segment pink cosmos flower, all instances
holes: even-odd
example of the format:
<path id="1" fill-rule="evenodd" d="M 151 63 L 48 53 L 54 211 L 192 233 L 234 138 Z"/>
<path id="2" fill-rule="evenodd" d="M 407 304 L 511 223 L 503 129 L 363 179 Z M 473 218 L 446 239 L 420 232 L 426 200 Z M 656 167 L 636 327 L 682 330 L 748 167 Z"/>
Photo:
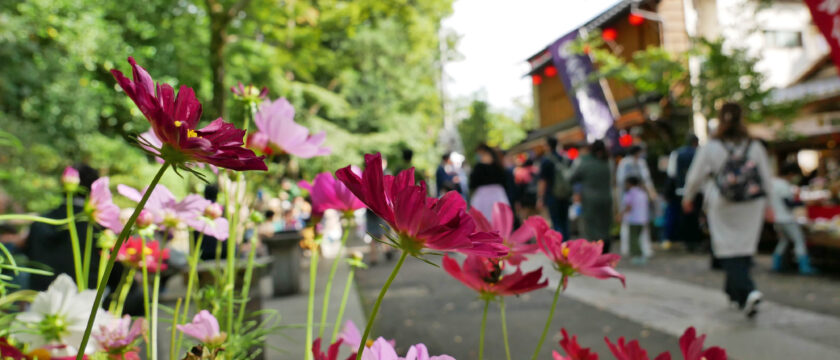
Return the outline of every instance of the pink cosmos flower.
<path id="1" fill-rule="evenodd" d="M 167 228 L 177 228 L 180 224 L 189 222 L 200 216 L 206 209 L 210 202 L 201 196 L 194 194 L 187 195 L 183 200 L 178 201 L 169 189 L 162 185 L 157 185 L 150 196 L 145 206 L 145 210 L 151 212 L 154 217 L 155 224 Z M 126 185 L 119 184 L 117 188 L 118 192 L 125 197 L 135 202 L 139 202 L 146 190 L 142 193 L 135 189 Z"/>
<path id="2" fill-rule="evenodd" d="M 485 296 L 490 297 L 516 295 L 546 287 L 549 284 L 547 280 L 540 282 L 543 273 L 541 268 L 523 275 L 518 267 L 514 273 L 508 274 L 503 273 L 503 261 L 471 255 L 467 256 L 463 264 L 463 268 L 459 267 L 458 262 L 447 255 L 443 259 L 443 268 L 452 276 L 467 286 Z"/>
<path id="3" fill-rule="evenodd" d="M 126 315 L 121 318 L 114 318 L 109 320 L 106 324 L 100 325 L 99 331 L 95 331 L 92 335 L 101 349 L 110 354 L 116 355 L 120 355 L 137 350 L 134 344 L 145 331 L 145 322 L 143 318 L 137 319 L 132 323 L 130 315 Z"/>
<path id="4" fill-rule="evenodd" d="M 5 359 L 19 360 L 23 360 L 28 359 L 21 350 L 10 344 L 6 338 L 2 337 L 0 340 L 0 358 Z"/>
<path id="5" fill-rule="evenodd" d="M 117 253 L 117 260 L 126 265 L 137 268 L 142 268 L 144 261 L 149 272 L 155 272 L 165 270 L 168 266 L 166 261 L 169 259 L 169 248 L 160 249 L 160 244 L 157 240 L 146 242 L 144 249 L 142 239 L 135 237 L 129 237 L 123 244 Z"/>
<path id="6" fill-rule="evenodd" d="M 235 94 L 234 95 L 242 99 L 265 99 L 268 93 L 268 88 L 264 87 L 261 89 L 257 89 L 256 86 L 250 84 L 245 86 L 239 81 L 237 87 L 231 87 L 231 91 Z"/>
<path id="7" fill-rule="evenodd" d="M 400 172 L 397 176 L 384 175 L 381 154 L 372 155 L 365 155 L 366 168 L 360 176 L 354 173 L 349 166 L 338 170 L 335 175 L 372 211 L 387 222 L 399 236 L 400 248 L 416 256 L 424 248 L 442 251 L 457 251 L 468 254 L 491 257 L 501 257 L 506 255 L 508 251 L 498 234 L 477 231 L 474 220 L 468 215 L 463 198 L 457 192 L 449 192 L 439 199 L 427 197 L 426 183 L 414 184 L 414 168 Z"/>
<path id="8" fill-rule="evenodd" d="M 321 351 L 321 338 L 318 338 L 313 342 L 311 351 L 313 355 L 314 360 L 337 360 L 340 347 L 343 341 L 342 339 L 339 339 L 334 343 L 329 346 L 326 354 Z M 349 356 L 346 360 L 352 360 L 356 358 L 356 354 L 354 353 Z"/>
<path id="9" fill-rule="evenodd" d="M 603 241 L 591 242 L 584 239 L 573 240 L 564 242 L 561 234 L 550 229 L 545 220 L 538 216 L 533 216 L 525 221 L 536 230 L 537 242 L 541 250 L 554 264 L 557 270 L 564 275 L 563 288 L 567 286 L 568 278 L 576 274 L 602 279 L 611 278 L 618 278 L 625 286 L 625 276 L 617 272 L 614 268 L 620 259 L 620 255 L 612 254 L 603 254 Z"/>
<path id="10" fill-rule="evenodd" d="M 263 102 L 255 116 L 254 122 L 258 131 L 250 135 L 247 144 L 267 154 L 278 153 L 288 153 L 304 159 L 331 154 L 331 149 L 321 146 L 326 138 L 326 132 L 321 132 L 315 135 L 310 135 L 308 129 L 294 121 L 295 109 L 285 98 L 279 98 L 273 102 L 269 100 Z"/>
<path id="11" fill-rule="evenodd" d="M 588 348 L 583 348 L 578 344 L 576 335 L 569 339 L 568 332 L 564 329 L 560 329 L 564 338 L 559 342 L 560 345 L 568 356 L 566 357 L 562 356 L 556 351 L 553 352 L 553 360 L 598 360 L 598 354 L 593 352 Z"/>
<path id="12" fill-rule="evenodd" d="M 120 209 L 112 200 L 112 195 L 109 188 L 109 177 L 102 177 L 92 183 L 90 195 L 85 207 L 85 210 L 93 220 L 102 226 L 117 233 L 121 232 L 123 225 L 120 220 Z"/>
<path id="13" fill-rule="evenodd" d="M 365 206 L 343 183 L 339 181 L 329 172 L 325 172 L 317 175 L 311 184 L 305 181 L 300 181 L 299 186 L 309 191 L 312 203 L 313 216 L 320 217 L 328 209 L 332 209 L 344 213 L 352 212 Z"/>
<path id="14" fill-rule="evenodd" d="M 625 344 L 625 337 L 620 337 L 617 344 L 611 343 L 609 339 L 605 337 L 605 341 L 613 354 L 617 360 L 649 360 L 649 358 L 646 350 L 641 347 L 637 339 Z M 667 352 L 663 352 L 653 360 L 671 360 L 671 355 Z"/>
<path id="15" fill-rule="evenodd" d="M 202 198 L 204 200 L 205 208 L 201 216 L 196 217 L 186 220 L 186 222 L 189 226 L 198 231 L 222 241 L 226 240 L 229 236 L 229 223 L 227 219 L 221 216 L 222 214 L 222 209 L 221 205 Z"/>
<path id="16" fill-rule="evenodd" d="M 492 214 L 492 223 L 489 222 L 483 214 L 475 209 L 470 209 L 470 214 L 473 218 L 476 224 L 477 230 L 487 232 L 497 231 L 501 236 L 503 244 L 509 248 L 509 252 L 505 260 L 512 265 L 517 266 L 526 259 L 524 255 L 536 253 L 539 249 L 537 244 L 528 244 L 527 242 L 535 236 L 535 232 L 528 223 L 523 224 L 519 229 L 513 232 L 514 217 L 513 213 L 509 205 L 502 203 L 495 203 Z"/>
<path id="17" fill-rule="evenodd" d="M 679 343 L 683 356 L 685 360 L 726 360 L 727 356 L 726 352 L 723 348 L 717 347 L 713 347 L 703 350 L 703 346 L 706 336 L 705 334 L 697 338 L 696 329 L 693 327 L 689 327 L 680 338 Z"/>
<path id="18" fill-rule="evenodd" d="M 176 97 L 173 87 L 167 84 L 155 84 L 148 72 L 137 64 L 133 58 L 129 56 L 128 60 L 132 67 L 132 81 L 125 77 L 122 72 L 112 68 L 111 72 L 120 86 L 138 107 L 150 123 L 155 134 L 163 143 L 159 156 L 180 164 L 188 162 L 202 162 L 234 170 L 268 170 L 262 157 L 258 157 L 250 150 L 243 147 L 243 140 L 245 132 L 219 118 L 203 128 L 197 129 L 203 107 L 196 98 L 193 89 L 182 85 Z"/>
<path id="19" fill-rule="evenodd" d="M 224 342 L 227 336 L 226 334 L 220 331 L 219 325 L 217 320 L 211 313 L 206 310 L 202 310 L 194 316 L 192 323 L 176 326 L 177 329 L 185 334 L 198 340 L 205 345 L 218 345 Z"/>

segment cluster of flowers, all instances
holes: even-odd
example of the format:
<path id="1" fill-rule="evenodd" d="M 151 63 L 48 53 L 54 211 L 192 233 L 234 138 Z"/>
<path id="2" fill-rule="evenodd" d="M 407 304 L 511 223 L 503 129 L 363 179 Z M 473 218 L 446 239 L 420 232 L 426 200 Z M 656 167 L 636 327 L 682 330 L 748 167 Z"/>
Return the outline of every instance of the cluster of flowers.
<path id="1" fill-rule="evenodd" d="M 727 360 L 726 351 L 719 347 L 703 348 L 706 335 L 697 336 L 696 329 L 690 326 L 679 339 L 679 346 L 684 360 Z M 556 351 L 553 352 L 553 360 L 598 360 L 598 354 L 587 348 L 583 348 L 577 341 L 576 335 L 570 338 L 566 330 L 562 328 L 563 339 L 558 343 L 567 355 L 563 356 Z M 618 360 L 650 360 L 646 350 L 642 348 L 637 340 L 626 342 L 624 337 L 620 337 L 615 345 L 606 336 L 605 341 L 613 356 Z M 654 358 L 654 360 L 671 360 L 670 352 L 663 352 Z"/>

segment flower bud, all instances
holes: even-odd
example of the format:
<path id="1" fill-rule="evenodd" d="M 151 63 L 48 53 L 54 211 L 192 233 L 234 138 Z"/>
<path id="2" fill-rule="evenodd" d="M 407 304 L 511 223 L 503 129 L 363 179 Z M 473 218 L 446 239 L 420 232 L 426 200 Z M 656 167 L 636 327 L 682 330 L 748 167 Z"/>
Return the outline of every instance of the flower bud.
<path id="1" fill-rule="evenodd" d="M 256 224 L 260 224 L 266 220 L 265 217 L 263 213 L 258 211 L 252 211 L 250 215 L 250 221 Z"/>
<path id="2" fill-rule="evenodd" d="M 116 234 L 112 231 L 106 228 L 101 234 L 97 242 L 97 247 L 104 249 L 112 249 L 115 245 L 117 238 Z"/>
<path id="3" fill-rule="evenodd" d="M 361 261 L 363 258 L 363 253 L 357 250 L 353 250 L 349 255 L 350 259 L 357 260 Z"/>
<path id="4" fill-rule="evenodd" d="M 154 220 L 154 217 L 151 212 L 147 211 L 146 209 L 142 209 L 138 215 L 135 223 L 139 229 L 145 228 L 153 224 Z"/>
<path id="5" fill-rule="evenodd" d="M 74 168 L 69 166 L 64 169 L 61 179 L 62 184 L 66 192 L 75 192 L 78 188 L 80 181 L 79 172 Z"/>
<path id="6" fill-rule="evenodd" d="M 221 217 L 223 214 L 223 209 L 221 205 L 217 203 L 212 203 L 206 208 L 203 215 L 211 219 L 215 219 Z"/>

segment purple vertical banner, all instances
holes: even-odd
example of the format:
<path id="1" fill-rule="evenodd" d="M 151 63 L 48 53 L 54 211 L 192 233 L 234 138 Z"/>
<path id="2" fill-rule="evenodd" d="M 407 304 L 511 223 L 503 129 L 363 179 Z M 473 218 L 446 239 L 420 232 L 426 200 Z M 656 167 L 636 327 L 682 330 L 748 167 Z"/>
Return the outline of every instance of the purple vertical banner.
<path id="1" fill-rule="evenodd" d="M 570 47 L 579 36 L 579 30 L 575 30 L 555 41 L 549 48 L 557 73 L 565 88 L 567 95 L 575 110 L 578 119 L 589 143 L 601 139 L 606 142 L 608 149 L 618 145 L 617 138 L 617 132 L 614 126 L 615 120 L 607 102 L 606 97 L 599 81 L 592 79 L 591 75 L 594 71 L 593 63 L 587 55 L 574 53 Z"/>

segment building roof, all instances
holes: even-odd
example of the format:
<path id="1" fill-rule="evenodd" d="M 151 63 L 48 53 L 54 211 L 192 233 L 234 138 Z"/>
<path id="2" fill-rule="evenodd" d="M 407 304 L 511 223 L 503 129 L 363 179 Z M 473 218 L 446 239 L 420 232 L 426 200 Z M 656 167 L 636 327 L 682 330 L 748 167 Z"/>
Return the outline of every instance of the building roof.
<path id="1" fill-rule="evenodd" d="M 769 102 L 775 104 L 801 100 L 812 100 L 810 101 L 820 100 L 840 95 L 840 77 L 836 77 L 819 78 L 796 84 L 789 87 L 775 90 L 771 92 Z"/>

